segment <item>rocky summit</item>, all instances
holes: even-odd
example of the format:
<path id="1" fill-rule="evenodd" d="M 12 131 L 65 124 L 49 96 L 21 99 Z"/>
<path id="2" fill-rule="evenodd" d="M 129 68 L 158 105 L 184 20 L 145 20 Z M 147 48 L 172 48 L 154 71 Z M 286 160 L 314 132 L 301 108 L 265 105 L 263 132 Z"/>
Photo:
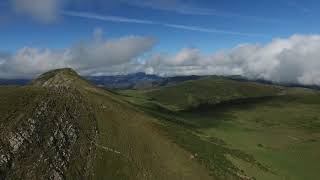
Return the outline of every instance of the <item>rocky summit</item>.
<path id="1" fill-rule="evenodd" d="M 96 119 L 85 98 L 78 89 L 72 88 L 74 79 L 80 79 L 73 70 L 63 69 L 46 74 L 33 81 L 31 85 L 15 89 L 19 94 L 13 94 L 9 88 L 7 92 L 2 92 L 1 96 L 8 102 L 15 102 L 19 104 L 12 104 L 13 109 L 8 109 L 1 118 L 0 155 L 0 175 L 1 179 L 59 179 L 63 179 L 67 177 L 79 178 L 90 177 L 92 173 L 92 160 L 95 154 L 95 141 L 98 133 L 96 123 Z"/>

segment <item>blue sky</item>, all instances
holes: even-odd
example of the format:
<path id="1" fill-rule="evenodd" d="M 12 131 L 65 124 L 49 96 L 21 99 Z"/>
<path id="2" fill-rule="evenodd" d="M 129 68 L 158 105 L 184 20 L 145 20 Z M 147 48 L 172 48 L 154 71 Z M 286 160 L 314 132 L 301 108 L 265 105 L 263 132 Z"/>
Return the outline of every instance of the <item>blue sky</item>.
<path id="1" fill-rule="evenodd" d="M 65 67 L 73 68 L 83 75 L 97 75 L 126 74 L 140 71 L 164 76 L 196 74 L 241 75 L 251 79 L 264 79 L 283 83 L 320 84 L 320 25 L 318 21 L 320 17 L 320 1 L 315 0 L 193 0 L 0 0 L 0 78 L 33 77 L 48 70 Z"/>
<path id="2" fill-rule="evenodd" d="M 238 1 L 230 0 L 221 1 L 205 0 L 172 0 L 174 1 L 162 0 L 151 1 L 143 0 L 133 1 L 125 0 L 121 2 L 117 1 L 104 1 L 98 0 L 88 1 L 82 0 L 77 3 L 65 1 L 58 9 L 59 16 L 51 22 L 42 22 L 33 17 L 28 16 L 28 13 L 16 13 L 12 8 L 12 2 L 5 0 L 0 4 L 0 12 L 4 12 L 0 28 L 1 32 L 0 37 L 2 41 L 0 45 L 1 50 L 15 51 L 26 45 L 41 48 L 61 48 L 66 47 L 75 42 L 90 36 L 94 28 L 103 28 L 107 37 L 118 37 L 126 35 L 144 35 L 156 37 L 157 41 L 156 50 L 167 52 L 173 52 L 185 47 L 196 47 L 201 49 L 206 52 L 211 52 L 215 50 L 229 48 L 242 43 L 264 43 L 269 41 L 273 38 L 284 37 L 288 37 L 294 34 L 312 34 L 317 33 L 320 29 L 320 24 L 316 22 L 320 17 L 319 11 L 320 1 L 274 0 L 267 1 L 247 0 L 242 0 Z M 74 17 L 62 14 L 65 12 L 83 13 L 101 16 L 112 16 L 124 18 L 155 22 L 155 24 L 152 24 L 109 21 L 104 21 L 92 18 Z M 169 27 L 159 24 L 170 24 L 186 26 L 186 29 Z M 189 30 L 194 27 L 210 30 L 214 32 L 209 32 L 198 30 Z"/>

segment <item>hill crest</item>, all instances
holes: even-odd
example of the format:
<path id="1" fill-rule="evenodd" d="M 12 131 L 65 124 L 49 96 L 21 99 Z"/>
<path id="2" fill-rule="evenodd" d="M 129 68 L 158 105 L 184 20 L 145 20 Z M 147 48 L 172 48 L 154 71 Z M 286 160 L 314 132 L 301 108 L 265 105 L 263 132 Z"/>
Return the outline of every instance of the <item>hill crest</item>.
<path id="1" fill-rule="evenodd" d="M 31 85 L 36 86 L 38 86 L 50 88 L 57 88 L 62 87 L 66 88 L 79 87 L 80 83 L 82 85 L 88 86 L 90 84 L 80 76 L 78 74 L 76 71 L 70 68 L 64 68 L 62 69 L 58 69 L 47 72 L 41 75 L 37 78 L 31 82 Z"/>

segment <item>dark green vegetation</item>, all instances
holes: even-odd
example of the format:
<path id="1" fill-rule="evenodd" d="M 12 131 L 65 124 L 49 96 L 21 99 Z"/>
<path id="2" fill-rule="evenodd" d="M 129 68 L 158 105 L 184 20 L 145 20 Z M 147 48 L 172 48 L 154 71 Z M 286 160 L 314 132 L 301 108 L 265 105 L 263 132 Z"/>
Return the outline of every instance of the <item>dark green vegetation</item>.
<path id="1" fill-rule="evenodd" d="M 285 88 L 246 82 L 239 82 L 221 78 L 212 77 L 194 81 L 190 81 L 177 85 L 145 91 L 135 91 L 131 90 L 119 92 L 127 101 L 137 106 L 142 110 L 158 119 L 165 128 L 168 136 L 179 145 L 193 154 L 195 159 L 208 168 L 216 179 L 319 179 L 320 166 L 317 164 L 320 160 L 320 92 L 305 89 Z"/>
<path id="2" fill-rule="evenodd" d="M 96 87 L 81 78 L 73 71 L 69 69 L 63 69 L 46 73 L 35 80 L 30 85 L 23 87 L 0 87 L 0 179 L 138 179 L 213 179 L 206 167 L 191 158 L 192 154 L 172 141 L 161 124 L 155 119 L 142 112 L 121 99 L 116 95 L 108 91 Z"/>
<path id="3" fill-rule="evenodd" d="M 273 96 L 281 92 L 281 88 L 274 86 L 259 85 L 255 83 L 247 82 L 240 82 L 227 79 L 220 77 L 209 77 L 194 81 L 189 81 L 176 86 L 169 86 L 150 91 L 145 93 L 146 96 L 164 105 L 171 110 L 184 110 L 197 107 L 203 104 L 215 104 L 227 101 L 239 99 L 245 99 L 249 98 L 260 97 Z"/>

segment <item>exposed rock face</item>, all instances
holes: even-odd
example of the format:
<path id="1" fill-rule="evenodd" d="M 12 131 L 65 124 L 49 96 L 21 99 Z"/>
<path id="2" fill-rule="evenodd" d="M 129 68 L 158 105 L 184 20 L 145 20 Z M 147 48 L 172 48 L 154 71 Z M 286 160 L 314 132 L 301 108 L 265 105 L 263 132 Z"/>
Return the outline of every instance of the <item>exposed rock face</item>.
<path id="1" fill-rule="evenodd" d="M 62 87 L 67 88 L 76 88 L 76 86 L 80 84 L 85 85 L 87 82 L 80 77 L 74 70 L 67 68 L 63 69 L 61 69 L 50 71 L 38 77 L 38 78 L 31 82 L 32 85 L 34 86 L 38 86 L 50 88 L 54 88 L 58 89 Z"/>
<path id="2" fill-rule="evenodd" d="M 32 106 L 32 111 L 19 114 L 9 118 L 5 121 L 0 121 L 0 179 L 50 179 L 54 180 L 65 179 L 69 177 L 73 179 L 87 179 L 91 177 L 92 173 L 92 165 L 95 155 L 95 143 L 98 131 L 95 117 L 87 101 L 78 89 L 72 88 L 72 84 L 67 84 L 55 81 L 58 79 L 71 79 L 74 77 L 67 77 L 60 74 L 57 77 L 41 83 L 44 87 L 46 93 L 36 99 Z M 69 82 L 68 80 L 63 82 Z"/>

